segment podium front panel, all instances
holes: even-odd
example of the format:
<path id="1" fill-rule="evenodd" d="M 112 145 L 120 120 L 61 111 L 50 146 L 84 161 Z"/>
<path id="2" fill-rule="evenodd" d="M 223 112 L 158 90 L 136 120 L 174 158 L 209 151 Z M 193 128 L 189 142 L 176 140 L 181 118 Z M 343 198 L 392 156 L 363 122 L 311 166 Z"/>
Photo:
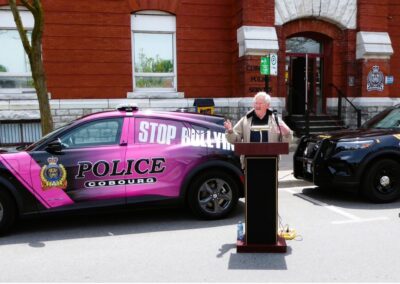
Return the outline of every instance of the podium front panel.
<path id="1" fill-rule="evenodd" d="M 245 157 L 246 177 L 246 242 L 250 244 L 276 244 L 277 240 L 277 169 L 278 157 Z"/>

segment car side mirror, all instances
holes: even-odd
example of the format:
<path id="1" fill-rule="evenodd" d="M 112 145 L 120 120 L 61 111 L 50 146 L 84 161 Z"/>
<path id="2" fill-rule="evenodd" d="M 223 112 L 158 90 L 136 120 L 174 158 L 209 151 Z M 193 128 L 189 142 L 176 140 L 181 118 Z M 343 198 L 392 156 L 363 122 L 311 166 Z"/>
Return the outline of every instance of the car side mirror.
<path id="1" fill-rule="evenodd" d="M 61 152 L 63 148 L 60 139 L 56 139 L 47 144 L 46 149 L 46 151 L 53 153 L 57 153 Z"/>

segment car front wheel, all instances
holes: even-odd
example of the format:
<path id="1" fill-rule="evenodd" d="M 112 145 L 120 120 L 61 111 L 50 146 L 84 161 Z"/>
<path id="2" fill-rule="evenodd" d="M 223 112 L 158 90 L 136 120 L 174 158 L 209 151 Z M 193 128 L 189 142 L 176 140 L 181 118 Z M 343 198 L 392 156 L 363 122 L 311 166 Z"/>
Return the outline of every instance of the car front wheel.
<path id="1" fill-rule="evenodd" d="M 239 187 L 236 181 L 228 174 L 218 171 L 213 172 L 207 172 L 200 175 L 192 182 L 188 194 L 188 199 L 189 207 L 196 216 L 205 219 L 219 219 L 224 217 L 232 211 L 237 206 Z"/>
<path id="2" fill-rule="evenodd" d="M 374 163 L 366 172 L 364 176 L 362 187 L 362 193 L 370 200 L 374 202 L 381 203 L 390 202 L 396 200 L 400 195 L 400 164 L 394 160 L 388 159 L 383 159 Z"/>

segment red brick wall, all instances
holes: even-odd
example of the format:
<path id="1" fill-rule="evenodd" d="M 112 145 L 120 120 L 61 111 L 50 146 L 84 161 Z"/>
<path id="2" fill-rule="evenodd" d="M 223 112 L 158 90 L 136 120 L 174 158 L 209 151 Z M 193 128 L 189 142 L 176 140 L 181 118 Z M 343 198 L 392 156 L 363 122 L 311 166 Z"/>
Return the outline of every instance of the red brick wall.
<path id="1" fill-rule="evenodd" d="M 344 30 L 344 40 L 342 48 L 342 53 L 339 55 L 343 60 L 344 75 L 342 79 L 342 89 L 348 97 L 353 97 L 360 95 L 359 85 L 360 87 L 360 81 L 358 78 L 357 68 L 356 53 L 356 34 L 357 34 L 356 30 Z M 349 86 L 349 78 L 350 76 L 354 78 L 354 86 Z"/>
<path id="2" fill-rule="evenodd" d="M 178 91 L 184 92 L 186 97 L 190 98 L 201 97 L 230 97 L 232 94 L 232 43 L 233 41 L 231 29 L 232 0 L 188 0 L 180 3 L 177 14 L 177 40 L 178 82 Z"/>
<path id="3" fill-rule="evenodd" d="M 149 0 L 128 0 L 131 11 L 134 12 L 142 10 L 157 10 L 164 11 L 169 13 L 176 14 L 177 10 L 179 6 L 180 2 L 179 0 L 153 0 L 147 1 Z"/>
<path id="4" fill-rule="evenodd" d="M 132 90 L 130 19 L 129 6 L 126 0 L 109 1 L 105 0 L 75 1 L 53 0 L 42 0 L 45 11 L 45 29 L 43 41 L 43 56 L 48 82 L 48 88 L 54 98 L 122 98 L 126 97 L 127 92 Z"/>
<path id="5" fill-rule="evenodd" d="M 239 64 L 242 60 L 238 58 L 238 54 L 237 33 L 237 29 L 243 25 L 243 0 L 238 0 L 233 2 L 232 7 L 231 28 L 232 48 L 232 52 L 231 56 L 232 64 L 231 72 L 232 76 L 232 96 L 237 97 L 244 96 L 245 91 L 244 86 L 244 78 L 242 75 L 244 72 L 243 68 L 244 64 Z"/>
<path id="6" fill-rule="evenodd" d="M 387 17 L 389 12 L 388 5 L 389 1 L 396 2 L 396 0 L 358 0 L 357 23 L 357 30 L 362 31 L 386 31 L 388 26 L 388 21 Z"/>
<path id="7" fill-rule="evenodd" d="M 242 4 L 243 12 L 242 11 L 243 19 L 243 25 L 256 26 L 274 26 L 275 17 L 274 14 L 274 10 L 275 0 L 241 0 Z"/>
<path id="8" fill-rule="evenodd" d="M 126 97 L 126 93 L 132 89 L 131 65 L 130 19 L 128 2 L 124 0 L 109 1 L 105 0 L 75 1 L 53 0 L 42 0 L 45 13 L 45 29 L 43 39 L 43 57 L 47 78 L 48 88 L 54 98 L 119 98 Z M 0 4 L 7 4 L 8 0 L 1 0 Z"/>
<path id="9" fill-rule="evenodd" d="M 243 26 L 268 26 L 273 27 L 275 19 L 274 16 L 274 0 L 236 0 L 232 7 L 232 27 L 233 47 L 232 59 L 233 63 L 232 67 L 233 89 L 232 93 L 234 97 L 247 97 L 254 96 L 257 91 L 263 90 L 265 84 L 261 81 L 263 78 L 256 67 L 260 65 L 260 56 L 248 56 L 238 57 L 238 45 L 236 38 L 237 29 Z M 276 77 L 271 77 L 270 86 L 273 88 L 272 95 L 277 97 L 276 86 Z"/>
<path id="10" fill-rule="evenodd" d="M 390 68 L 391 73 L 394 77 L 394 84 L 390 86 L 390 97 L 400 97 L 400 92 L 398 91 L 400 87 L 400 1 L 396 0 L 390 0 L 388 17 L 389 33 L 394 51 L 394 53 L 391 58 L 391 64 Z"/>
<path id="11" fill-rule="evenodd" d="M 398 96 L 391 85 L 384 85 L 384 91 L 367 91 L 367 83 L 368 73 L 372 70 L 372 66 L 377 65 L 383 73 L 384 76 L 391 75 L 398 78 L 400 74 L 397 67 L 399 64 L 399 58 L 397 54 L 399 39 L 396 35 L 398 28 L 393 18 L 397 12 L 398 19 L 400 2 L 397 0 L 359 0 L 358 5 L 358 31 L 377 32 L 389 32 L 394 50 L 394 54 L 390 60 L 386 59 L 362 59 L 357 61 L 357 94 L 363 97 L 394 97 Z"/>
<path id="12" fill-rule="evenodd" d="M 253 79 L 257 72 L 249 71 L 249 66 L 259 65 L 259 57 L 238 57 L 238 46 L 236 40 L 236 30 L 243 25 L 274 26 L 274 0 L 88 0 L 84 1 L 42 0 L 45 8 L 45 20 L 46 24 L 43 42 L 44 60 L 48 81 L 48 86 L 53 98 L 125 98 L 127 93 L 133 90 L 132 79 L 130 13 L 141 10 L 161 10 L 177 15 L 177 52 L 178 91 L 184 92 L 186 97 L 233 97 L 252 96 L 251 88 L 263 87 L 263 83 Z M 400 2 L 396 0 L 358 0 L 357 30 L 341 30 L 334 25 L 326 22 L 307 19 L 293 21 L 277 29 L 281 51 L 279 55 L 279 78 L 272 78 L 273 96 L 286 97 L 286 89 L 284 80 L 285 48 L 284 44 L 286 37 L 296 33 L 321 33 L 333 38 L 331 64 L 328 74 L 333 83 L 346 92 L 347 96 L 357 96 L 365 93 L 366 86 L 364 82 L 367 63 L 355 62 L 355 44 L 357 31 L 366 31 L 389 32 L 395 52 L 390 61 L 384 68 L 395 77 L 394 87 L 386 86 L 387 90 L 396 90 L 400 82 L 400 55 L 396 52 L 400 47 Z M 351 88 L 347 83 L 348 76 L 355 76 L 356 86 Z M 326 92 L 326 96 L 336 96 L 331 92 Z M 0 4 L 7 4 L 7 0 L 0 0 Z M 386 95 L 397 96 L 389 91 Z"/>
<path id="13" fill-rule="evenodd" d="M 125 98 L 128 92 L 133 90 L 132 79 L 130 13 L 141 10 L 159 10 L 177 14 L 177 53 L 178 91 L 185 93 L 185 97 L 230 97 L 232 93 L 232 55 L 233 43 L 236 39 L 232 32 L 232 0 L 116 0 L 112 1 L 106 0 L 67 1 L 63 0 L 42 0 L 45 11 L 45 31 L 43 40 L 44 60 L 49 90 L 54 98 Z M 0 0 L 6 4 L 7 0 Z"/>

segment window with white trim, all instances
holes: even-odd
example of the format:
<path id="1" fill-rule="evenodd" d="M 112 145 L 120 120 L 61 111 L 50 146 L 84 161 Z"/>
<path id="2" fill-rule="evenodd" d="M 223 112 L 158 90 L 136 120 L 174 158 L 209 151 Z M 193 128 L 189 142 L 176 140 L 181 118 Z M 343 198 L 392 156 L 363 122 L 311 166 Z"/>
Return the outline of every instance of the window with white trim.
<path id="1" fill-rule="evenodd" d="M 1 9 L 0 12 L 0 91 L 6 89 L 33 89 L 33 84 L 29 61 L 24 49 L 13 18 L 12 12 L 7 9 Z M 28 11 L 20 11 L 20 15 L 30 41 L 32 29 L 33 29 L 34 21 L 32 14 Z"/>
<path id="2" fill-rule="evenodd" d="M 176 17 L 170 14 L 158 11 L 142 11 L 131 15 L 133 70 L 133 79 L 135 91 L 176 91 L 177 78 L 176 77 Z"/>

